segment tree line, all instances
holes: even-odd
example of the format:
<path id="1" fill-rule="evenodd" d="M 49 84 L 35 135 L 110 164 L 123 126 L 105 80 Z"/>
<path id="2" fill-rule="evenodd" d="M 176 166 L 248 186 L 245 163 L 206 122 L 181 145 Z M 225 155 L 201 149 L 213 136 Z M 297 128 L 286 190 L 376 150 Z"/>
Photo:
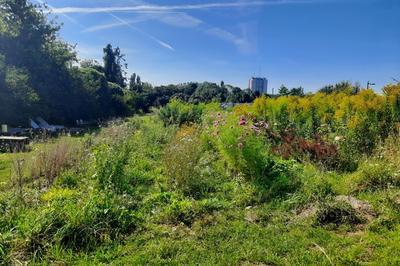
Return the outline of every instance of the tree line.
<path id="1" fill-rule="evenodd" d="M 260 95 L 248 89 L 244 90 L 224 83 L 196 82 L 158 86 L 153 87 L 150 83 L 144 82 L 138 74 L 134 73 L 127 79 L 127 64 L 124 55 L 120 49 L 109 44 L 103 49 L 103 62 L 92 60 L 79 61 L 74 46 L 62 41 L 58 36 L 60 25 L 48 16 L 49 12 L 45 5 L 34 4 L 27 0 L 0 0 L 0 122 L 16 126 L 26 126 L 30 118 L 40 116 L 53 123 L 72 125 L 77 120 L 100 120 L 131 115 L 138 112 L 142 113 L 149 112 L 151 108 L 163 106 L 173 99 L 196 104 L 202 102 L 220 102 L 249 103 Z M 342 82 L 337 84 L 324 86 L 320 91 L 327 94 L 342 92 L 356 94 L 360 92 L 360 85 Z M 305 96 L 304 88 L 300 87 L 290 89 L 282 84 L 277 96 Z"/>
<path id="2" fill-rule="evenodd" d="M 255 96 L 250 90 L 243 91 L 239 88 L 226 85 L 222 82 L 218 84 L 206 82 L 202 83 L 190 83 L 153 87 L 150 83 L 142 82 L 139 75 L 133 73 L 128 81 L 126 75 L 127 66 L 124 55 L 118 47 L 114 48 L 109 43 L 103 50 L 103 62 L 99 63 L 93 60 L 85 60 L 79 63 L 74 47 L 58 38 L 60 26 L 48 17 L 48 11 L 44 5 L 34 4 L 27 0 L 0 0 L 0 122 L 12 125 L 26 125 L 31 117 L 41 116 L 54 123 L 73 124 L 77 119 L 90 120 L 130 115 L 136 112 L 148 112 L 152 106 L 161 106 L 167 103 L 172 98 L 176 98 L 193 103 L 215 101 L 251 102 Z"/>

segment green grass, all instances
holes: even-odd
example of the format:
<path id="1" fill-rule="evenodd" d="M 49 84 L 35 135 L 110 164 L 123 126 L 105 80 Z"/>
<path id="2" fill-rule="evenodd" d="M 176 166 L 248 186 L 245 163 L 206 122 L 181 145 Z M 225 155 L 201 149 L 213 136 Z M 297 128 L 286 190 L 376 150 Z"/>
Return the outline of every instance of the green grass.
<path id="1" fill-rule="evenodd" d="M 6 186 L 10 179 L 12 165 L 13 157 L 14 157 L 13 154 L 0 154 L 0 190 Z"/>
<path id="2" fill-rule="evenodd" d="M 225 146 L 218 137 L 214 137 L 203 127 L 166 127 L 156 116 L 134 117 L 122 125 L 113 125 L 102 130 L 98 135 L 68 140 L 79 148 L 79 161 L 65 167 L 52 186 L 37 190 L 37 183 L 26 183 L 21 194 L 15 189 L 0 191 L 0 263 L 58 264 L 167 265 L 230 265 L 394 265 L 400 263 L 400 189 L 396 181 L 398 166 L 389 164 L 398 153 L 385 154 L 384 159 L 374 155 L 366 158 L 357 171 L 350 173 L 326 171 L 310 163 L 300 163 L 271 156 L 257 139 L 246 142 L 250 146 L 243 150 Z M 370 221 L 353 219 L 352 213 L 365 217 L 347 205 L 337 204 L 336 199 L 340 195 L 347 195 L 370 205 L 374 212 Z M 1 180 L 8 181 L 12 155 L 1 154 Z M 54 143 L 36 145 L 29 157 L 48 149 L 55 149 L 58 140 Z M 331 213 L 350 213 L 349 219 L 335 219 L 336 224 L 329 224 Z M 263 161 L 265 165 L 248 163 L 253 157 Z M 224 137 L 236 142 L 231 132 L 227 128 Z M 324 210 L 324 220 L 318 219 L 320 209 Z M 372 168 L 367 165 L 377 162 L 381 166 Z M 235 168 L 234 160 L 240 160 L 240 168 Z M 197 145 L 197 149 L 191 149 L 190 143 Z M 247 167 L 254 167 L 248 171 L 242 172 Z"/>

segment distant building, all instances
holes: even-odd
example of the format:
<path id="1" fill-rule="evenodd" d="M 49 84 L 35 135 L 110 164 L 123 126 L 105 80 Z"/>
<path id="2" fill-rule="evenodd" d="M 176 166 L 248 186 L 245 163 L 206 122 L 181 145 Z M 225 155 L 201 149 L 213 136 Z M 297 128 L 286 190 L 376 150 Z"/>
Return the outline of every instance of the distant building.
<path id="1" fill-rule="evenodd" d="M 252 77 L 249 81 L 249 88 L 254 92 L 258 92 L 261 94 L 267 94 L 268 86 L 268 80 L 265 78 L 256 77 Z"/>

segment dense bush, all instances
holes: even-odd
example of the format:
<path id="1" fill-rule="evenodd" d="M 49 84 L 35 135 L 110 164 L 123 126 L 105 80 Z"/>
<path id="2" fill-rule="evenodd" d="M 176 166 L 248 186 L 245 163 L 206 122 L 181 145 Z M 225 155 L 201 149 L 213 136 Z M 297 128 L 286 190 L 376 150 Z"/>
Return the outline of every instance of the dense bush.
<path id="1" fill-rule="evenodd" d="M 170 179 L 171 185 L 181 190 L 185 195 L 197 198 L 204 196 L 205 194 L 214 190 L 215 185 L 218 180 L 219 173 L 215 169 L 214 165 L 216 158 L 214 153 L 205 151 L 202 141 L 200 138 L 198 129 L 194 127 L 182 127 L 177 133 L 175 137 L 166 148 L 163 161 L 164 163 L 166 173 Z"/>
<path id="2" fill-rule="evenodd" d="M 285 158 L 294 157 L 301 160 L 305 158 L 327 169 L 346 171 L 354 171 L 357 167 L 359 159 L 364 154 L 369 155 L 373 153 L 379 142 L 396 133 L 395 121 L 399 121 L 395 111 L 397 107 L 395 97 L 380 95 L 371 90 L 353 91 L 347 90 L 335 90 L 327 94 L 323 93 L 310 94 L 303 97 L 295 96 L 288 96 L 276 98 L 261 97 L 256 99 L 251 107 L 243 105 L 234 108 L 235 115 L 267 124 L 269 129 L 261 131 L 271 142 L 271 149 Z M 260 134 L 260 127 L 257 130 Z"/>
<path id="3" fill-rule="evenodd" d="M 264 201 L 276 198 L 284 197 L 293 192 L 301 186 L 294 170 L 294 163 L 291 161 L 284 161 L 274 156 L 270 147 L 271 145 L 262 133 L 262 128 L 268 125 L 261 123 L 254 123 L 244 116 L 228 118 L 224 118 L 222 115 L 218 115 L 213 123 L 209 133 L 212 137 L 211 141 L 219 152 L 228 165 L 232 175 L 243 175 L 255 184 L 258 190 L 259 200 Z"/>
<path id="4" fill-rule="evenodd" d="M 100 188 L 105 190 L 110 189 L 120 193 L 131 191 L 131 187 L 129 185 L 129 178 L 126 174 L 125 169 L 129 158 L 130 148 L 126 142 L 123 142 L 113 146 L 104 145 L 96 147 L 95 154 L 95 176 L 98 181 Z"/>
<path id="5" fill-rule="evenodd" d="M 400 186 L 400 175 L 391 164 L 386 163 L 382 161 L 378 161 L 374 163 L 365 163 L 362 165 L 357 173 L 355 173 L 354 179 L 356 184 L 355 191 L 372 191 L 382 189 L 386 189 L 397 186 Z"/>
<path id="6" fill-rule="evenodd" d="M 163 121 L 165 125 L 177 125 L 179 126 L 183 124 L 195 123 L 200 122 L 202 113 L 202 108 L 200 105 L 188 104 L 178 100 L 173 100 L 165 106 L 159 110 L 159 118 Z"/>
<path id="7" fill-rule="evenodd" d="M 0 263 L 11 264 L 15 262 L 45 264 L 63 262 L 73 264 L 186 264 L 196 263 L 218 264 L 222 257 L 230 264 L 264 263 L 268 264 L 326 264 L 329 258 L 333 264 L 355 264 L 391 260 L 385 255 L 374 255 L 398 250 L 399 216 L 399 144 L 394 130 L 387 131 L 387 125 L 381 125 L 381 116 L 387 102 L 373 92 L 347 93 L 341 91 L 297 97 L 287 96 L 274 99 L 260 98 L 252 105 L 243 105 L 222 111 L 218 103 L 193 105 L 177 101 L 170 103 L 162 113 L 114 121 L 83 141 L 73 138 L 79 149 L 54 143 L 47 145 L 35 144 L 32 152 L 22 156 L 9 154 L 1 165 L 0 176 L 7 191 L 0 193 Z M 17 190 L 17 182 L 11 183 L 1 174 L 10 170 L 12 158 L 35 158 L 42 151 L 48 161 L 27 166 L 21 173 L 22 187 Z M 46 169 L 52 181 L 39 189 L 35 182 L 32 169 Z M 329 109 L 321 103 L 325 96 Z M 374 253 L 363 256 L 373 248 Z"/>

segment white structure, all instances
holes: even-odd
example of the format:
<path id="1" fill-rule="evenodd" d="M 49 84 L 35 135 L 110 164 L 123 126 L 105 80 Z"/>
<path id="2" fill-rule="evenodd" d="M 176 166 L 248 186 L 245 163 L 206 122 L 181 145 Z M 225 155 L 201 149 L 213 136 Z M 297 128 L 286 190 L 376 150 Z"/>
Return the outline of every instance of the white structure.
<path id="1" fill-rule="evenodd" d="M 268 81 L 266 78 L 256 77 L 252 77 L 249 81 L 249 88 L 254 92 L 258 92 L 261 94 L 267 94 L 268 86 Z"/>

